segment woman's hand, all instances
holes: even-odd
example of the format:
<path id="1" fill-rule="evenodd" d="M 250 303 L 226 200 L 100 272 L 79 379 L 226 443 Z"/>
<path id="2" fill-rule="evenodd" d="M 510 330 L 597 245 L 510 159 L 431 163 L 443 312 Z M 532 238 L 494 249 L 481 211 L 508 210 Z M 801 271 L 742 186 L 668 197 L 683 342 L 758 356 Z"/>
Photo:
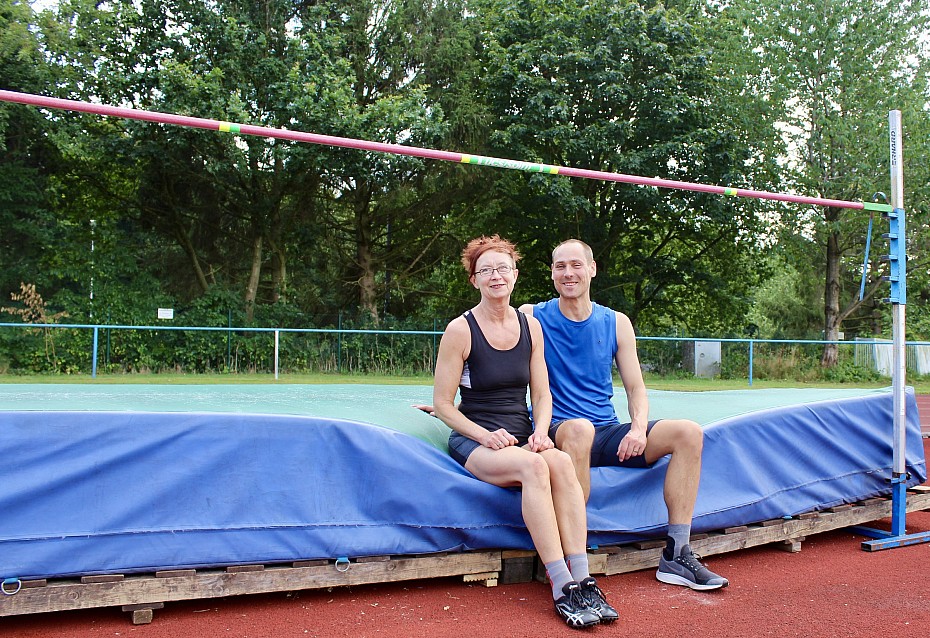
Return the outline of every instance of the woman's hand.
<path id="1" fill-rule="evenodd" d="M 531 452 L 541 452 L 555 447 L 554 443 L 545 431 L 535 430 L 530 436 L 528 440 L 528 447 Z"/>
<path id="2" fill-rule="evenodd" d="M 488 432 L 479 442 L 482 446 L 496 450 L 515 445 L 518 440 L 503 428 L 501 428 L 493 432 Z"/>

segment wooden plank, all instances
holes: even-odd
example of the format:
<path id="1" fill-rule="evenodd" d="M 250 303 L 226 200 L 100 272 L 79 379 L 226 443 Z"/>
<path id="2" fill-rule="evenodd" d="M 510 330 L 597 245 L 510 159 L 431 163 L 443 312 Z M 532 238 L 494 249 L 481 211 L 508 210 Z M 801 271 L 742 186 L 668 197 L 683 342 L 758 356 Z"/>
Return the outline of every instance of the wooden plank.
<path id="1" fill-rule="evenodd" d="M 805 539 L 805 537 L 800 537 L 796 539 L 787 539 L 779 543 L 775 543 L 774 547 L 780 550 L 790 553 L 797 553 L 801 551 L 801 544 Z"/>
<path id="2" fill-rule="evenodd" d="M 193 569 L 180 569 L 176 570 L 164 570 L 156 571 L 154 575 L 157 578 L 170 578 L 191 577 L 197 575 L 197 570 Z"/>
<path id="3" fill-rule="evenodd" d="M 179 575 L 173 576 L 129 576 L 117 582 L 83 584 L 76 581 L 51 582 L 45 587 L 21 590 L 16 596 L 4 596 L 0 601 L 0 616 L 111 606 L 130 605 L 264 593 L 453 576 L 501 571 L 500 552 L 489 551 L 420 558 L 404 558 L 372 563 L 351 563 L 345 572 L 337 571 L 334 565 L 301 568 L 270 566 L 259 572 L 230 573 L 223 571 L 174 570 Z"/>
<path id="4" fill-rule="evenodd" d="M 588 558 L 589 572 L 593 574 L 600 574 L 605 572 L 607 566 L 608 554 L 588 554 Z"/>
<path id="5" fill-rule="evenodd" d="M 164 608 L 164 603 L 150 603 L 138 605 L 122 605 L 122 611 L 131 613 L 131 621 L 133 625 L 148 624 L 152 622 L 155 609 L 160 609 Z"/>
<path id="6" fill-rule="evenodd" d="M 139 604 L 123 605 L 121 609 L 125 612 L 129 612 L 138 610 L 143 609 L 164 609 L 164 603 L 146 603 L 144 604 Z"/>
<path id="7" fill-rule="evenodd" d="M 725 528 L 722 532 L 727 535 L 744 532 L 749 528 L 745 524 L 740 526 L 736 526 Z"/>
<path id="8" fill-rule="evenodd" d="M 144 607 L 140 609 L 131 610 L 131 621 L 133 625 L 149 624 L 153 621 L 154 610 L 150 607 Z"/>
<path id="9" fill-rule="evenodd" d="M 537 555 L 535 551 L 523 550 L 505 550 L 501 552 L 502 565 L 498 581 L 502 584 L 511 584 L 516 583 L 529 582 L 533 580 L 535 574 Z"/>
<path id="10" fill-rule="evenodd" d="M 120 581 L 124 578 L 124 574 L 105 574 L 103 575 L 94 575 L 82 576 L 80 580 L 83 584 L 99 583 Z"/>
<path id="11" fill-rule="evenodd" d="M 463 582 L 481 582 L 486 587 L 496 587 L 498 583 L 499 572 L 495 571 L 487 572 L 473 574 L 467 574 L 463 575 Z"/>
<path id="12" fill-rule="evenodd" d="M 47 584 L 47 579 L 37 579 L 33 580 L 26 580 L 22 581 L 22 588 L 28 588 L 45 587 Z"/>
<path id="13" fill-rule="evenodd" d="M 823 511 L 828 512 L 835 512 L 844 511 L 850 509 L 855 506 L 852 504 L 844 504 L 836 506 L 829 508 L 827 508 Z"/>
<path id="14" fill-rule="evenodd" d="M 227 573 L 239 573 L 250 572 L 263 571 L 265 568 L 265 566 L 260 564 L 253 564 L 251 565 L 241 565 L 229 566 L 225 569 Z"/>

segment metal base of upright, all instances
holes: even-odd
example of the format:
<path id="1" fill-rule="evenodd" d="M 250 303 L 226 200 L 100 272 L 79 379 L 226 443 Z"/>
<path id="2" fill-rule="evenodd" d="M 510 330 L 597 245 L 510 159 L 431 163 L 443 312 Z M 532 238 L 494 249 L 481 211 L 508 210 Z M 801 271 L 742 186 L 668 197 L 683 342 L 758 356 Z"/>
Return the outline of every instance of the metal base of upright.
<path id="1" fill-rule="evenodd" d="M 896 475 L 892 479 L 893 488 L 892 497 L 892 530 L 888 531 L 860 526 L 851 527 L 850 530 L 876 540 L 862 541 L 861 548 L 865 551 L 877 551 L 925 543 L 930 543 L 930 531 L 911 534 L 907 534 L 905 528 L 907 504 L 906 482 L 908 478 L 906 474 Z"/>
<path id="2" fill-rule="evenodd" d="M 861 546 L 864 551 L 877 551 L 918 544 L 926 543 L 930 543 L 930 532 L 922 532 L 913 534 L 897 535 L 881 530 L 853 527 L 852 529 L 858 533 L 868 536 L 872 536 L 876 540 L 863 541 Z"/>

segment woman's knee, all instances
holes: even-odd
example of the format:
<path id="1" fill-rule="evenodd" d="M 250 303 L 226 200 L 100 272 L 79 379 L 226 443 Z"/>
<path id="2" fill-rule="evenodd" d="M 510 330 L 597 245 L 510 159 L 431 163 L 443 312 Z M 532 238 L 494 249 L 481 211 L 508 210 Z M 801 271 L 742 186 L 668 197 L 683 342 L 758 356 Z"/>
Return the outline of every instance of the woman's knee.
<path id="1" fill-rule="evenodd" d="M 550 468 L 545 458 L 538 454 L 527 454 L 521 463 L 520 472 L 524 486 L 530 485 L 543 486 L 549 487 L 550 481 Z"/>
<path id="2" fill-rule="evenodd" d="M 567 453 L 557 449 L 550 449 L 540 454 L 544 459 L 548 467 L 550 476 L 553 482 L 567 478 L 577 480 L 574 463 L 571 458 Z"/>

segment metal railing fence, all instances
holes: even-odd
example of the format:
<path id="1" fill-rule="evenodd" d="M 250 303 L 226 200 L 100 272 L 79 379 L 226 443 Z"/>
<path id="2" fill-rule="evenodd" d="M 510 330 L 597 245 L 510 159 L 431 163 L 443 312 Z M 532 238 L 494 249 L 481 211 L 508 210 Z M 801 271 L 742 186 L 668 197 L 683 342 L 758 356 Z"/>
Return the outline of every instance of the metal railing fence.
<path id="1" fill-rule="evenodd" d="M 441 330 L 432 330 L 236 327 L 153 325 L 47 324 L 0 323 L 0 373 L 89 373 L 95 378 L 100 368 L 107 372 L 244 372 L 279 373 L 337 372 L 403 375 L 432 374 Z M 745 380 L 782 379 L 804 382 L 834 377 L 838 380 L 878 380 L 888 376 L 883 361 L 891 343 L 884 339 L 844 341 L 637 336 L 641 366 L 661 376 L 706 376 Z M 930 374 L 930 342 L 907 342 L 908 369 L 919 375 Z M 839 364 L 831 371 L 819 366 L 824 344 L 836 344 Z"/>

